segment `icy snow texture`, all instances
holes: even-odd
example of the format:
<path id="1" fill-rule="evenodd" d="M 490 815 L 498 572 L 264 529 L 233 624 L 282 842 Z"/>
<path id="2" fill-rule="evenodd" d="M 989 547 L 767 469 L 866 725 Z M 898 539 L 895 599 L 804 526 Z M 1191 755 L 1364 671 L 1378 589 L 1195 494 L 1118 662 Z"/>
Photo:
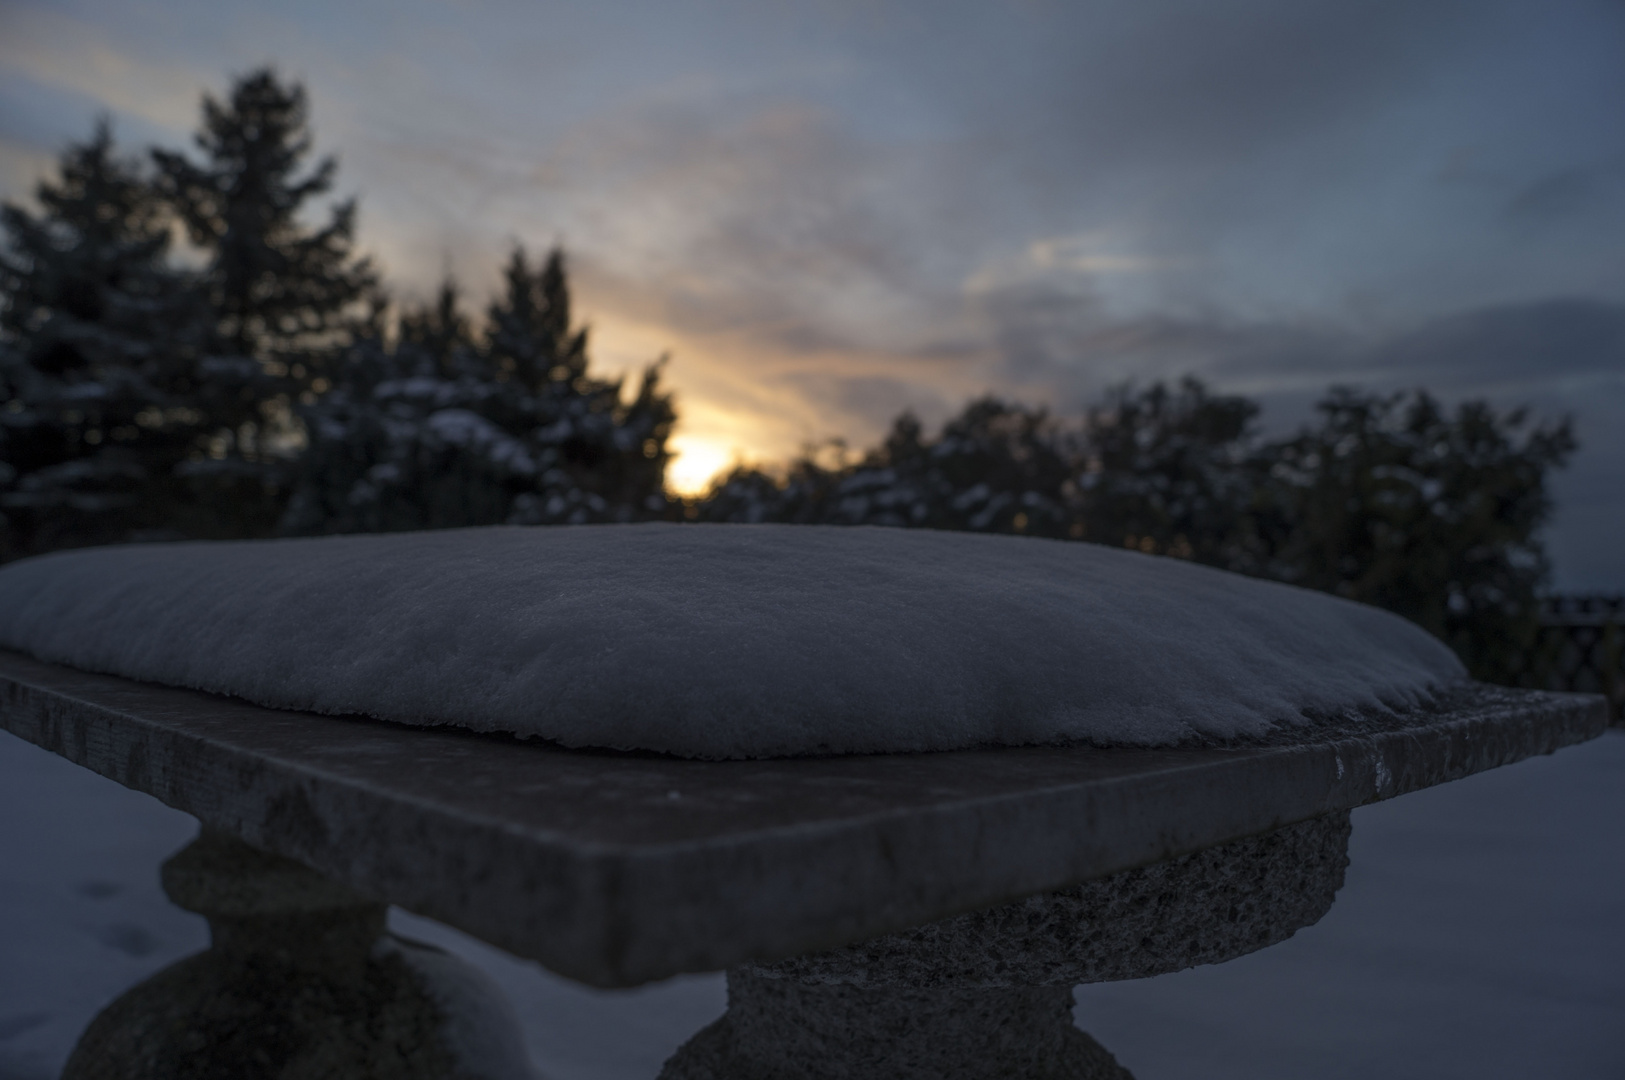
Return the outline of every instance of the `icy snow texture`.
<path id="1" fill-rule="evenodd" d="M 495 528 L 271 541 L 129 545 L 48 555 L 0 567 L 0 645 L 72 666 L 239 696 L 264 705 L 544 737 L 568 745 L 650 750 L 703 758 L 926 750 L 1071 741 L 1140 745 L 1253 736 L 1304 722 L 1304 712 L 1351 713 L 1411 706 L 1464 673 L 1449 649 L 1399 617 L 1349 601 L 1181 562 L 1082 543 L 884 528 L 655 524 Z"/>

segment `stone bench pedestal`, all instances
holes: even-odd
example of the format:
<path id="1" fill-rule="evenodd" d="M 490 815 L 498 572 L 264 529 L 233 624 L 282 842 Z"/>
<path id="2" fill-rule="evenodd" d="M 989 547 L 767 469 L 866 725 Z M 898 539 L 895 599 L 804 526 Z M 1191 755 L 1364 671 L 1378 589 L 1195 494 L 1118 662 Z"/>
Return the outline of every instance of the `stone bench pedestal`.
<path id="1" fill-rule="evenodd" d="M 481 973 L 437 948 L 397 937 L 385 929 L 386 908 L 290 860 L 267 854 L 223 834 L 207 832 L 164 864 L 161 880 L 170 900 L 209 919 L 212 947 L 172 965 L 125 993 L 99 1014 L 81 1038 L 63 1073 L 63 1080 L 326 1080 L 524 1080 L 532 1075 L 522 1039 L 509 1004 Z"/>
<path id="2" fill-rule="evenodd" d="M 1086 1080 L 1122 1080 L 1130 1075 L 1108 1051 L 1072 1023 L 1072 987 L 1079 983 L 1144 977 L 1234 958 L 1281 941 L 1325 915 L 1344 879 L 1350 816 L 1342 812 L 1028 900 L 954 918 L 845 948 L 767 965 L 747 965 L 730 970 L 728 1014 L 690 1040 L 666 1065 L 660 1080 L 852 1080 L 885 1077 L 901 1080 L 967 1080 L 1006 1076 Z"/>

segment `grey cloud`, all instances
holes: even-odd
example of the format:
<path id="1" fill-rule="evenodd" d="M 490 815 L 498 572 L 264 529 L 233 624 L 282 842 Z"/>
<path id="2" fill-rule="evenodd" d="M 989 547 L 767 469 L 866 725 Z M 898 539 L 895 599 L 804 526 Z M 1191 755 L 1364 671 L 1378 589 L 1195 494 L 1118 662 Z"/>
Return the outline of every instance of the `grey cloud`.
<path id="1" fill-rule="evenodd" d="M 1520 222 L 1547 223 L 1575 218 L 1625 188 L 1625 169 L 1612 165 L 1583 165 L 1550 171 L 1517 191 L 1507 202 L 1506 211 L 1508 218 Z"/>
<path id="2" fill-rule="evenodd" d="M 915 381 L 879 375 L 838 376 L 815 372 L 800 372 L 783 378 L 785 384 L 794 386 L 808 400 L 818 402 L 824 412 L 840 414 L 854 420 L 867 432 L 883 432 L 898 414 L 906 410 L 912 411 L 929 421 L 939 420 L 962 403 L 945 399 L 942 394 Z"/>
<path id="3" fill-rule="evenodd" d="M 1344 368 L 1354 345 L 1346 332 L 1307 321 L 1251 321 L 1215 312 L 1202 315 L 1152 314 L 1126 317 L 1112 314 L 1103 303 L 1086 294 L 1039 286 L 1001 290 L 980 298 L 979 307 L 996 358 L 997 379 L 1000 383 L 1048 388 L 1059 404 L 1084 402 L 1109 385 L 1194 374 L 1218 381 L 1245 381 L 1282 373 L 1302 378 L 1306 369 L 1330 372 Z"/>
<path id="4" fill-rule="evenodd" d="M 1625 378 L 1625 304 L 1588 299 L 1560 298 L 1540 302 L 1497 305 L 1439 318 L 1413 332 L 1373 348 L 1365 364 L 1397 376 L 1411 375 L 1469 385 L 1508 381 L 1535 384 L 1586 374 L 1605 373 Z"/>
<path id="5" fill-rule="evenodd" d="M 1130 151 L 1176 157 L 1246 157 L 1279 140 L 1336 128 L 1351 117 L 1372 113 L 1407 94 L 1468 40 L 1475 18 L 1484 15 L 1484 6 L 1461 3 L 1419 4 L 1398 0 L 1352 5 L 1303 4 L 1285 0 L 1263 0 L 1253 3 L 1216 5 L 1199 2 L 1149 5 L 1108 50 L 1083 50 L 1077 66 L 1064 74 L 1066 92 L 1054 100 L 1081 130 L 1083 146 L 1093 153 Z"/>
<path id="6" fill-rule="evenodd" d="M 1625 379 L 1625 303 L 1576 297 L 1492 305 L 1432 318 L 1399 333 L 1299 320 L 1246 320 L 1222 315 L 1114 317 L 1090 299 L 1035 288 L 993 297 L 986 308 L 1002 374 L 1013 384 L 1047 380 L 1062 388 L 1070 381 L 1093 386 L 1133 373 L 1147 379 L 1196 372 L 1218 382 L 1264 385 L 1273 379 L 1292 383 L 1350 381 L 1389 385 L 1428 385 L 1456 390 L 1478 387 L 1555 385 L 1582 375 Z"/>

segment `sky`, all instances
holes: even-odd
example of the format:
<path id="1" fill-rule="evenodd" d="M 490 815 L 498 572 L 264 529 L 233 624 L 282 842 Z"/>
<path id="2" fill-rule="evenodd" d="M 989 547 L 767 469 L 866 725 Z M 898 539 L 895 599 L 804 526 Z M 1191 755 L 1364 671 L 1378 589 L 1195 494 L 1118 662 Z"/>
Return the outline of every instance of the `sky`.
<path id="1" fill-rule="evenodd" d="M 1333 383 L 1383 391 L 1423 387 L 1452 402 L 1473 396 L 1575 421 L 1583 448 L 1555 484 L 1558 509 L 1548 540 L 1560 589 L 1625 589 L 1625 83 L 1625 3 L 1620 0 L 1367 0 L 1363 2 L 1136 0 L 889 3 L 851 0 L 577 3 L 402 0 L 282 4 L 0 0 L 0 195 L 19 200 L 103 111 L 128 149 L 187 143 L 204 92 L 224 93 L 232 76 L 269 62 L 310 91 L 318 150 L 340 157 L 339 194 L 360 196 L 360 238 L 402 300 L 424 299 L 448 272 L 483 298 L 511 245 L 564 245 L 599 371 L 634 371 L 666 352 L 681 415 L 672 481 L 690 491 L 732 461 L 774 462 L 827 437 L 868 446 L 905 407 L 936 423 L 987 391 L 1073 414 L 1111 385 L 1191 375 L 1260 401 L 1270 430 L 1291 430 Z"/>

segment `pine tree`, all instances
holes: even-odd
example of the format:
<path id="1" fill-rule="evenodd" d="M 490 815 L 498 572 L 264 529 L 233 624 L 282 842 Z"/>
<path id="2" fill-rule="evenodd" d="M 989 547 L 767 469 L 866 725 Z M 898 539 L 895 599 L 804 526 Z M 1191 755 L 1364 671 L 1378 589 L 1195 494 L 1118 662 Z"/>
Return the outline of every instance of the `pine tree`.
<path id="1" fill-rule="evenodd" d="M 201 165 L 178 153 L 154 150 L 165 194 L 187 228 L 192 241 L 209 253 L 209 284 L 223 342 L 236 354 L 253 357 L 303 391 L 320 375 L 326 347 L 347 328 L 346 318 L 377 284 L 370 262 L 354 255 L 355 202 L 347 199 L 330 208 L 326 224 L 311 231 L 298 220 L 309 202 L 332 191 L 337 159 L 327 156 L 299 175 L 312 146 L 305 91 L 298 84 L 284 85 L 271 69 L 260 69 L 236 81 L 226 103 L 205 95 L 202 127 L 194 139 L 204 159 Z"/>
<path id="2" fill-rule="evenodd" d="M 460 308 L 460 291 L 455 281 L 448 278 L 441 286 L 433 303 L 404 313 L 398 325 L 403 348 L 414 350 L 431 364 L 430 369 L 413 371 L 417 375 L 434 375 L 450 381 L 465 376 L 478 376 L 483 371 L 483 362 L 476 354 L 474 335 L 470 321 Z"/>
<path id="3" fill-rule="evenodd" d="M 221 513 L 215 530 L 229 535 L 267 532 L 279 513 L 289 465 L 304 437 L 293 412 L 296 402 L 308 402 L 329 387 L 334 357 L 344 348 L 358 308 L 377 285 L 372 266 L 354 253 L 355 202 L 342 201 L 330 208 L 325 224 L 312 230 L 301 223 L 308 204 L 332 191 L 337 161 L 328 156 L 302 172 L 312 148 L 305 91 L 297 84 L 285 85 L 270 68 L 237 79 L 226 102 L 205 95 L 201 128 L 195 139 L 201 162 L 176 152 L 153 150 L 164 196 L 208 261 L 205 278 L 216 321 L 211 361 L 202 369 L 209 413 L 219 424 L 212 458 L 192 471 Z"/>
<path id="4" fill-rule="evenodd" d="M 623 401 L 623 384 L 589 375 L 585 331 L 571 327 L 569 295 L 562 254 L 555 251 L 538 271 L 516 250 L 506 269 L 504 293 L 490 306 L 485 340 L 477 341 L 459 306 L 457 288 L 448 281 L 432 304 L 403 312 L 395 345 L 388 347 L 381 317 L 347 350 L 332 391 L 302 410 L 311 439 L 283 528 L 295 533 L 377 531 L 506 523 L 528 524 L 628 521 L 664 515 L 668 505 L 663 490 L 666 444 L 675 415 L 670 396 L 659 389 L 659 364 L 646 369 L 637 395 Z"/>
<path id="5" fill-rule="evenodd" d="M 1552 510 L 1547 474 L 1564 464 L 1576 445 L 1569 421 L 1531 425 L 1525 410 L 1498 413 L 1483 402 L 1463 402 L 1451 416 L 1427 392 L 1378 396 L 1337 389 L 1319 404 L 1320 423 L 1270 447 L 1273 515 L 1261 532 L 1271 549 L 1271 575 L 1401 613 L 1451 644 L 1476 677 L 1502 682 L 1516 679 L 1538 633 L 1538 598 L 1550 568 L 1539 535 Z"/>
<path id="6" fill-rule="evenodd" d="M 712 482 L 703 496 L 688 502 L 683 511 L 685 519 L 707 523 L 757 524 L 766 523 L 822 523 L 818 512 L 834 479 L 810 455 L 804 454 L 790 465 L 787 476 L 782 479 L 765 469 L 749 465 L 738 465 Z M 908 522 L 898 521 L 891 524 L 902 526 Z"/>
<path id="7" fill-rule="evenodd" d="M 1042 411 L 987 396 L 969 403 L 959 415 L 949 420 L 935 439 L 927 439 L 917 418 L 906 412 L 899 416 L 882 444 L 854 462 L 821 465 L 817 453 L 803 453 L 780 483 L 756 469 L 736 469 L 695 506 L 695 518 L 710 521 L 764 521 L 916 527 L 1061 537 L 1072 533 L 1073 510 L 1067 497 L 1075 467 L 1074 437 Z"/>
<path id="8" fill-rule="evenodd" d="M 491 304 L 488 314 L 488 343 L 485 351 L 498 380 L 512 381 L 529 393 L 542 394 L 555 387 L 584 393 L 593 387 L 574 385 L 587 374 L 587 330 L 571 328 L 571 307 L 562 250 L 554 249 L 540 269 L 531 268 L 523 248 L 515 247 L 504 270 L 504 292 Z"/>
<path id="9" fill-rule="evenodd" d="M 1187 377 L 1174 389 L 1159 382 L 1141 390 L 1125 386 L 1109 391 L 1103 404 L 1089 410 L 1083 432 L 1083 460 L 1075 482 L 1082 513 L 1075 537 L 1255 573 L 1262 569 L 1253 534 L 1252 516 L 1259 485 L 1268 481 L 1256 456 L 1259 440 L 1253 424 L 1259 408 L 1245 398 L 1211 394 L 1201 382 Z"/>
<path id="10" fill-rule="evenodd" d="M 139 164 L 116 157 L 110 128 L 104 120 L 88 142 L 70 147 L 60 158 L 58 179 L 41 183 L 36 190 L 39 214 L 8 203 L 0 213 L 5 249 L 0 261 L 0 511 L 4 516 L 0 557 L 25 555 L 54 548 L 172 534 L 185 523 L 188 498 L 180 473 L 187 459 L 203 455 L 208 425 L 198 395 L 198 364 L 209 335 L 208 313 L 196 280 L 168 264 L 169 233 L 162 208 Z"/>
<path id="11" fill-rule="evenodd" d="M 569 293 L 562 250 L 554 249 L 539 270 L 531 268 L 522 249 L 515 249 L 505 270 L 505 289 L 489 309 L 486 357 L 496 379 L 517 384 L 522 393 L 503 402 L 524 418 L 538 473 L 532 489 L 517 495 L 510 520 L 522 524 L 631 520 L 664 513 L 663 471 L 669 456 L 665 445 L 676 417 L 670 396 L 659 389 L 661 361 L 646 368 L 633 401 L 623 404 L 623 381 L 599 379 L 588 374 L 586 329 L 572 329 Z"/>
<path id="12" fill-rule="evenodd" d="M 383 304 L 378 301 L 336 368 L 334 388 L 301 411 L 310 442 L 299 464 L 299 479 L 281 528 L 290 533 L 378 532 L 504 523 L 509 518 L 515 495 L 533 483 L 536 466 L 524 441 L 488 419 L 488 414 L 510 413 L 515 387 L 483 376 L 484 364 L 457 303 L 455 286 L 447 282 L 434 305 L 404 312 L 394 346 L 388 344 Z"/>

